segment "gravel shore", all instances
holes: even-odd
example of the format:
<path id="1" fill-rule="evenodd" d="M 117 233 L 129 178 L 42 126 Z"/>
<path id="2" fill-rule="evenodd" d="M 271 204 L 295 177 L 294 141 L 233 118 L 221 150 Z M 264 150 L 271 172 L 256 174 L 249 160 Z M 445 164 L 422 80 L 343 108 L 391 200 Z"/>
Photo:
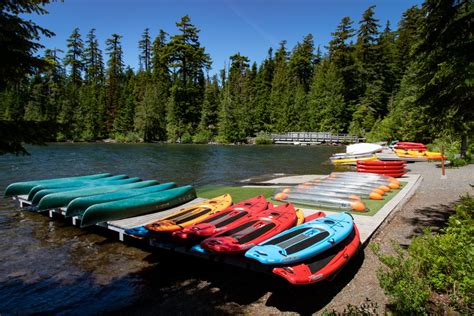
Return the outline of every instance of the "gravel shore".
<path id="1" fill-rule="evenodd" d="M 414 196 L 372 238 L 369 244 L 333 281 L 310 286 L 294 287 L 274 277 L 224 265 L 183 257 L 179 260 L 173 256 L 166 260 L 160 260 L 160 271 L 167 271 L 158 275 L 154 274 L 151 283 L 157 282 L 163 285 L 151 292 L 141 301 L 127 309 L 118 311 L 119 314 L 164 314 L 168 313 L 195 314 L 233 314 L 271 315 L 296 314 L 322 314 L 326 309 L 341 312 L 350 304 L 357 306 L 369 300 L 378 306 L 377 312 L 383 315 L 388 299 L 380 287 L 375 272 L 382 266 L 370 248 L 370 244 L 377 243 L 383 252 L 392 252 L 392 241 L 404 246 L 409 244 L 411 239 L 426 227 L 441 228 L 452 212 L 452 204 L 462 195 L 466 193 L 474 194 L 474 189 L 469 185 L 474 183 L 474 165 L 446 170 L 447 179 L 441 179 L 441 169 L 435 167 L 435 163 L 417 162 L 408 166 L 412 173 L 422 174 L 423 181 Z"/>

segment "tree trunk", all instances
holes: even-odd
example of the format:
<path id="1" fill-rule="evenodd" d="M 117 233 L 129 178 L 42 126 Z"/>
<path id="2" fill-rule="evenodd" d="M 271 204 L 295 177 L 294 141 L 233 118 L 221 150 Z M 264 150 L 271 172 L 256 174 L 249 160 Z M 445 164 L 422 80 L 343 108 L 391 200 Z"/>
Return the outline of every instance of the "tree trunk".
<path id="1" fill-rule="evenodd" d="M 464 133 L 461 137 L 461 143 L 460 154 L 461 158 L 466 158 L 467 148 L 468 142 L 468 138 L 467 133 Z"/>

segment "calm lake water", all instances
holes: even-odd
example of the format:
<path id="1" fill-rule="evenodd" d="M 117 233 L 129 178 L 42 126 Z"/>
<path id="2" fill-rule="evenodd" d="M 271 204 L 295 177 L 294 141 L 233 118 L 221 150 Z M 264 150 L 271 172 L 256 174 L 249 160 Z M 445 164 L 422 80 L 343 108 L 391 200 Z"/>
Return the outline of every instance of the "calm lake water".
<path id="1" fill-rule="evenodd" d="M 49 220 L 46 216 L 17 211 L 13 202 L 6 199 L 0 199 L 0 314 L 93 314 L 123 310 L 138 313 L 144 305 L 166 300 L 170 291 L 180 292 L 189 291 L 190 281 L 195 275 L 181 272 L 183 262 L 166 261 L 162 253 L 157 254 L 148 249 L 141 249 L 115 241 L 93 229 L 81 230 L 64 222 Z M 0 155 L 0 192 L 11 182 L 107 172 L 114 174 L 126 174 L 144 179 L 156 179 L 161 182 L 174 181 L 181 185 L 231 184 L 240 179 L 272 173 L 301 174 L 327 174 L 332 170 L 327 161 L 332 153 L 344 151 L 344 147 L 304 146 L 234 146 L 127 144 L 52 144 L 46 147 L 27 147 L 32 156 Z M 185 300 L 180 303 L 193 306 Z"/>

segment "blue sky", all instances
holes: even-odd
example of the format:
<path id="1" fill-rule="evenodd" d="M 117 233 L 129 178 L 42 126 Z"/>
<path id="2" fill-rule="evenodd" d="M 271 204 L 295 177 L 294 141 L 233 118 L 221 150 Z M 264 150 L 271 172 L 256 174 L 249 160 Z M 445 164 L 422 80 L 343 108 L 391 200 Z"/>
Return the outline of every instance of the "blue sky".
<path id="1" fill-rule="evenodd" d="M 113 32 L 123 36 L 124 62 L 136 69 L 138 64 L 138 42 L 144 29 L 148 27 L 154 37 L 160 28 L 172 35 L 177 32 L 175 24 L 183 16 L 188 14 L 193 22 L 200 30 L 200 41 L 213 60 L 213 73 L 222 68 L 230 56 L 238 52 L 259 63 L 265 58 L 269 47 L 276 48 L 281 40 L 287 40 L 290 49 L 308 33 L 313 33 L 316 45 L 326 46 L 332 34 L 343 16 L 350 16 L 357 24 L 363 12 L 371 5 L 376 5 L 376 16 L 383 26 L 388 19 L 395 28 L 403 12 L 413 5 L 419 5 L 423 1 L 415 0 L 385 0 L 381 1 L 355 0 L 64 0 L 64 2 L 56 2 L 46 6 L 50 14 L 42 16 L 29 16 L 32 20 L 56 33 L 55 37 L 42 40 L 43 44 L 48 48 L 66 49 L 66 40 L 75 27 L 79 27 L 83 37 L 92 28 L 96 28 L 101 47 L 105 50 L 105 41 Z"/>

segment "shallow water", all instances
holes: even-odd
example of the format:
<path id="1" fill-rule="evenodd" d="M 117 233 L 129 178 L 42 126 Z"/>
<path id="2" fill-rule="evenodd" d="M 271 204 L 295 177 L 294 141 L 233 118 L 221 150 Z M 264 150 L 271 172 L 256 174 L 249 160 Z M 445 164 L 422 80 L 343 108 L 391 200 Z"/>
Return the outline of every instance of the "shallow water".
<path id="1" fill-rule="evenodd" d="M 166 272 L 176 263 L 163 261 L 164 255 L 120 243 L 93 229 L 83 230 L 38 214 L 17 211 L 13 202 L 6 199 L 0 199 L 0 231 L 2 238 L 0 245 L 0 314 L 24 314 L 37 313 L 70 314 L 92 314 L 118 310 L 133 306 L 152 293 L 163 293 L 162 288 L 182 290 L 185 285 L 177 286 L 194 275 L 174 276 Z M 306 146 L 217 146 L 197 145 L 119 144 L 52 144 L 45 147 L 27 147 L 32 156 L 0 155 L 0 192 L 11 182 L 107 172 L 114 174 L 126 174 L 147 179 L 156 179 L 161 182 L 174 181 L 181 185 L 231 184 L 238 180 L 270 173 L 305 174 L 322 174 L 331 172 L 331 168 L 327 161 L 331 153 L 344 151 L 342 147 Z"/>

